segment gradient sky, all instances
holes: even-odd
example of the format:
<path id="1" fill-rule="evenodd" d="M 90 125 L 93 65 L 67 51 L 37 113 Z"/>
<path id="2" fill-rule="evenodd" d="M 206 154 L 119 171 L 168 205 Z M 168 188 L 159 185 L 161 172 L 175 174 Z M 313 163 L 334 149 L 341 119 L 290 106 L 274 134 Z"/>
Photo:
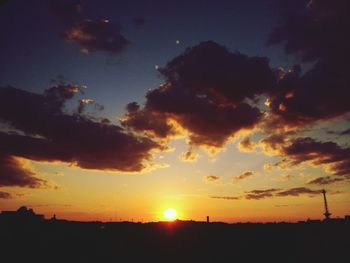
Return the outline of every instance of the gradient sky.
<path id="1" fill-rule="evenodd" d="M 322 218 L 323 208 L 321 189 L 327 189 L 330 211 L 335 218 L 350 214 L 350 103 L 349 38 L 348 2 L 343 0 L 285 1 L 238 0 L 234 1 L 89 1 L 8 0 L 0 4 L 0 56 L 1 60 L 0 81 L 0 210 L 13 210 L 24 204 L 45 216 L 79 220 L 119 220 L 152 221 L 164 220 L 163 211 L 170 207 L 175 208 L 180 219 L 204 220 L 208 214 L 214 221 L 236 222 L 241 221 L 291 221 Z"/>

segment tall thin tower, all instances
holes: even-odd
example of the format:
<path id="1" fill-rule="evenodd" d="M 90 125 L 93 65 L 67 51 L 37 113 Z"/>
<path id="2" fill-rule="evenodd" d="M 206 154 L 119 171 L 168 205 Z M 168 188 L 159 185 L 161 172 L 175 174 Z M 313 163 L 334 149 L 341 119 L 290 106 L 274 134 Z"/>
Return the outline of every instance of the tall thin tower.
<path id="1" fill-rule="evenodd" d="M 325 211 L 323 215 L 325 216 L 325 220 L 329 220 L 331 215 L 332 214 L 328 211 L 328 207 L 326 195 L 326 190 L 323 189 L 322 191 L 324 200 L 324 207 Z"/>

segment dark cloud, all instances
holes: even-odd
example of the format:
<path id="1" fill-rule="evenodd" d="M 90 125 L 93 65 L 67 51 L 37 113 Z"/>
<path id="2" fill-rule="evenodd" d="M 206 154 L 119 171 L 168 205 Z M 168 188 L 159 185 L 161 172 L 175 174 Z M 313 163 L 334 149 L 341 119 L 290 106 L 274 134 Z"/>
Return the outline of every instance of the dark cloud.
<path id="1" fill-rule="evenodd" d="M 234 179 L 239 180 L 241 180 L 254 175 L 254 173 L 250 171 L 246 171 L 248 172 L 245 172 L 238 176 L 234 177 Z"/>
<path id="2" fill-rule="evenodd" d="M 281 154 L 288 159 L 291 165 L 296 165 L 304 162 L 309 161 L 316 165 L 320 165 L 325 164 L 331 173 L 337 175 L 341 175 L 350 176 L 350 148 L 344 148 L 340 147 L 337 143 L 333 142 L 320 142 L 308 137 L 304 138 L 297 138 L 292 140 L 291 143 L 283 147 Z"/>
<path id="3" fill-rule="evenodd" d="M 94 104 L 95 102 L 94 100 L 90 99 L 81 99 L 79 100 L 78 113 L 81 114 L 85 111 L 86 105 Z"/>
<path id="4" fill-rule="evenodd" d="M 165 79 L 165 84 L 154 90 L 148 92 L 145 106 L 134 111 L 130 111 L 126 116 L 124 123 L 128 127 L 137 131 L 148 131 L 152 130 L 154 134 L 158 134 L 162 137 L 166 137 L 176 132 L 176 125 L 168 121 L 172 120 L 189 132 L 190 143 L 194 145 L 203 145 L 215 147 L 222 147 L 231 136 L 244 129 L 251 129 L 260 121 L 261 113 L 259 109 L 247 103 L 247 99 L 253 99 L 271 87 L 274 81 L 274 76 L 268 64 L 268 60 L 263 57 L 251 57 L 238 53 L 232 53 L 222 46 L 214 42 L 208 41 L 188 49 L 182 54 L 172 60 L 164 68 L 158 69 Z M 143 126 L 140 119 L 146 119 Z M 150 125 L 155 121 L 158 125 Z"/>
<path id="5" fill-rule="evenodd" d="M 149 110 L 143 109 L 135 102 L 133 102 L 128 104 L 126 108 L 127 112 L 121 122 L 122 126 L 129 128 L 137 132 L 143 132 L 150 136 L 153 136 L 164 139 L 177 133 L 174 126 L 168 123 L 166 116 L 163 113 Z"/>
<path id="6" fill-rule="evenodd" d="M 282 78 L 275 89 L 271 90 L 270 107 L 286 124 L 297 126 L 313 123 L 319 120 L 327 120 L 342 116 L 350 110 L 348 99 L 350 95 L 350 70 L 348 63 L 350 56 L 348 49 L 350 45 L 350 25 L 349 14 L 350 2 L 346 0 L 312 0 L 306 6 L 306 1 L 303 9 L 295 9 L 293 14 L 287 17 L 281 25 L 274 30 L 270 37 L 269 44 L 284 44 L 286 53 L 295 55 L 303 62 L 312 62 L 313 66 L 303 74 L 299 65 L 290 71 L 285 71 Z"/>
<path id="7" fill-rule="evenodd" d="M 68 96 L 61 96 L 71 89 L 67 86 L 56 86 L 50 89 L 43 94 L 36 94 L 8 86 L 0 88 L 0 119 L 15 129 L 19 130 L 22 134 L 0 132 L 0 140 L 1 150 L 5 156 L 16 156 L 39 161 L 61 161 L 76 165 L 83 168 L 124 171 L 140 171 L 146 168 L 144 161 L 151 160 L 151 151 L 162 147 L 150 139 L 125 132 L 122 128 L 104 121 L 98 122 L 77 114 L 70 115 L 64 112 L 63 107 L 65 100 L 71 98 L 72 94 Z"/>
<path id="8" fill-rule="evenodd" d="M 297 8 L 293 8 L 289 15 L 282 18 L 282 23 L 274 30 L 269 39 L 269 44 L 284 43 L 286 54 L 297 54 L 302 61 L 314 61 L 320 59 L 331 59 L 335 57 L 339 58 L 344 55 L 349 57 L 349 54 L 345 52 L 350 44 L 350 40 L 348 37 L 350 30 L 349 28 L 350 22 L 348 18 L 350 5 L 349 1 L 345 0 L 316 0 L 308 1 L 304 0 L 304 5 Z M 289 4 L 290 1 L 283 1 L 283 3 Z"/>
<path id="9" fill-rule="evenodd" d="M 102 111 L 104 108 L 105 107 L 95 102 L 95 100 L 87 98 L 84 98 L 79 100 L 79 103 L 77 111 L 80 115 L 81 114 L 85 113 L 86 107 L 88 105 L 94 105 L 94 109 L 98 111 Z"/>
<path id="10" fill-rule="evenodd" d="M 254 190 L 250 191 L 244 193 L 246 193 L 244 197 L 246 199 L 251 200 L 249 199 L 253 199 L 257 200 L 266 198 L 271 197 L 273 197 L 276 192 L 280 190 L 281 189 L 277 189 L 271 188 L 273 189 L 258 190 Z"/>
<path id="11" fill-rule="evenodd" d="M 275 194 L 277 196 L 292 196 L 307 195 L 311 196 L 318 195 L 323 191 L 321 190 L 313 190 L 309 188 L 303 187 L 296 187 L 298 188 L 293 188 L 281 191 Z"/>
<path id="12" fill-rule="evenodd" d="M 220 177 L 219 176 L 211 175 L 207 175 L 209 176 L 204 176 L 203 179 L 208 182 L 214 182 L 220 180 Z"/>
<path id="13" fill-rule="evenodd" d="M 183 128 L 190 132 L 190 142 L 194 145 L 204 145 L 216 147 L 222 147 L 231 136 L 243 129 L 252 129 L 259 120 L 261 115 L 259 110 L 255 107 L 250 106 L 246 103 L 241 103 L 236 106 L 230 105 L 218 105 L 205 98 L 197 97 L 196 95 L 169 87 L 168 89 L 158 90 L 148 93 L 146 109 L 152 109 L 153 112 L 165 112 L 167 117 L 176 121 Z"/>
<path id="14" fill-rule="evenodd" d="M 344 135 L 350 135 L 350 128 L 347 129 L 340 132 L 342 133 L 339 134 Z"/>
<path id="15" fill-rule="evenodd" d="M 346 180 L 346 178 L 342 177 L 338 177 L 336 178 L 328 176 L 324 176 L 326 177 L 320 177 L 313 179 L 312 179 L 307 182 L 307 184 L 322 185 L 333 184 L 331 183 L 340 182 Z"/>
<path id="16" fill-rule="evenodd" d="M 245 194 L 241 196 L 212 196 L 210 197 L 216 199 L 237 200 L 243 199 L 250 200 L 262 200 L 260 199 L 279 197 L 292 196 L 307 195 L 310 197 L 312 197 L 321 193 L 322 193 L 322 190 L 314 190 L 309 188 L 303 187 L 295 187 L 297 188 L 283 189 L 275 189 L 273 188 L 269 189 L 257 190 L 253 190 L 245 192 Z"/>
<path id="17" fill-rule="evenodd" d="M 50 1 L 49 4 L 50 10 L 59 18 L 68 25 L 68 29 L 63 34 L 65 39 L 75 43 L 79 46 L 81 51 L 85 53 L 90 53 L 98 51 L 103 51 L 112 54 L 118 54 L 124 51 L 130 45 L 130 41 L 125 38 L 121 33 L 121 25 L 112 22 L 104 18 L 99 20 L 86 18 L 82 11 L 81 5 L 77 3 L 68 3 L 56 1 Z"/>
<path id="18" fill-rule="evenodd" d="M 259 146 L 262 147 L 266 154 L 272 154 L 274 153 L 280 149 L 282 145 L 286 144 L 285 143 L 286 137 L 285 139 L 285 134 L 273 134 L 266 137 L 259 142 Z"/>
<path id="19" fill-rule="evenodd" d="M 344 175 L 348 177 L 350 176 L 350 160 L 348 159 L 343 160 L 345 161 L 340 161 L 333 164 L 331 164 L 330 168 L 329 168 L 332 173 L 336 175 Z"/>
<path id="20" fill-rule="evenodd" d="M 315 65 L 313 69 L 302 75 L 292 72 L 288 73 L 279 83 L 275 94 L 270 97 L 270 107 L 273 112 L 282 118 L 287 125 L 295 126 L 299 126 L 313 123 L 319 120 L 327 120 L 342 116 L 350 110 L 350 107 L 347 99 L 350 95 L 349 87 L 350 83 L 350 69 L 344 65 L 339 65 L 327 64 L 319 62 Z"/>
<path id="21" fill-rule="evenodd" d="M 177 89 L 183 89 L 194 92 L 198 96 L 208 97 L 212 101 L 217 104 L 235 104 L 239 103 L 246 98 L 253 98 L 271 88 L 274 79 L 274 75 L 270 68 L 266 57 L 251 57 L 238 53 L 233 53 L 229 51 L 224 47 L 212 41 L 207 41 L 188 49 L 182 54 L 170 61 L 165 68 L 161 68 L 160 71 L 172 85 L 177 85 Z"/>
<path id="22" fill-rule="evenodd" d="M 39 188 L 45 186 L 47 182 L 43 180 L 36 177 L 34 172 L 29 168 L 24 167 L 20 161 L 13 157 L 9 155 L 0 152 L 0 186 L 17 186 L 22 187 Z M 1 139 L 1 134 L 0 137 Z"/>
<path id="23" fill-rule="evenodd" d="M 0 191 L 0 199 L 12 199 L 13 197 L 13 195 L 9 193 Z"/>
<path id="24" fill-rule="evenodd" d="M 350 128 L 340 131 L 327 131 L 328 134 L 343 135 L 350 135 Z"/>
<path id="25" fill-rule="evenodd" d="M 44 91 L 44 95 L 47 101 L 47 105 L 49 110 L 52 112 L 59 111 L 56 113 L 59 113 L 64 105 L 65 101 L 71 99 L 75 94 L 79 92 L 82 93 L 84 92 L 84 88 L 83 86 L 75 85 L 70 85 L 61 84 L 54 86 Z"/>
<path id="26" fill-rule="evenodd" d="M 337 143 L 329 141 L 325 142 L 318 141 L 309 137 L 303 137 L 287 139 L 282 135 L 273 135 L 260 141 L 259 145 L 263 148 L 266 153 L 282 157 L 283 159 L 279 162 L 273 165 L 266 165 L 267 171 L 274 167 L 286 168 L 307 162 L 317 166 L 321 165 L 325 165 L 326 171 L 332 174 L 337 175 L 350 176 L 350 148 L 341 147 Z"/>

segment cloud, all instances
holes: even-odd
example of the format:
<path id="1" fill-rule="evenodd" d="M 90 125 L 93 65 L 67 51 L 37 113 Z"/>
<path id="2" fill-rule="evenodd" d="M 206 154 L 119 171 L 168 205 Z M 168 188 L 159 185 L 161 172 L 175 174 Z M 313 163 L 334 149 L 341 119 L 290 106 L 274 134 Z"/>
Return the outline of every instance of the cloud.
<path id="1" fill-rule="evenodd" d="M 292 196 L 294 197 L 302 195 L 306 195 L 310 197 L 312 197 L 316 195 L 318 195 L 323 191 L 321 190 L 314 190 L 309 188 L 303 187 L 295 187 L 297 188 L 283 189 L 276 189 L 274 188 L 268 189 L 245 191 L 244 195 L 238 196 L 212 196 L 210 197 L 216 199 L 235 200 L 239 200 L 243 199 L 250 200 L 259 200 L 269 198 L 281 197 Z"/>
<path id="2" fill-rule="evenodd" d="M 134 102 L 130 102 L 126 107 L 127 112 L 124 116 L 121 121 L 121 125 L 126 128 L 132 129 L 134 131 L 139 132 L 143 132 L 149 136 L 157 137 L 158 138 L 165 139 L 170 136 L 175 136 L 177 133 L 176 129 L 173 125 L 169 123 L 164 113 L 141 109 L 138 103 Z"/>
<path id="3" fill-rule="evenodd" d="M 111 54 L 116 54 L 120 53 L 125 50 L 129 46 L 130 42 L 121 34 L 121 26 L 113 23 L 105 19 L 97 21 L 89 20 L 87 19 L 75 24 L 67 30 L 66 30 L 64 34 L 64 38 L 69 41 L 76 43 L 80 48 L 81 51 L 85 53 L 90 53 L 98 51 L 103 51 L 107 52 Z"/>
<path id="4" fill-rule="evenodd" d="M 298 188 L 293 188 L 281 191 L 277 193 L 276 192 L 276 196 L 293 196 L 306 195 L 304 194 L 311 196 L 318 195 L 323 191 L 321 190 L 313 190 L 309 188 L 303 187 L 296 187 Z"/>
<path id="5" fill-rule="evenodd" d="M 189 162 L 193 162 L 197 161 L 199 157 L 198 153 L 197 153 L 190 149 L 190 150 L 187 151 L 181 154 L 181 160 Z"/>
<path id="6" fill-rule="evenodd" d="M 326 132 L 329 134 L 342 135 L 350 135 L 350 128 L 340 131 L 330 131 Z"/>
<path id="7" fill-rule="evenodd" d="M 264 167 L 266 170 L 270 170 L 275 167 L 286 169 L 306 162 L 316 166 L 325 165 L 326 171 L 332 174 L 337 175 L 350 176 L 350 148 L 341 147 L 337 143 L 329 141 L 321 142 L 309 137 L 298 137 L 290 139 L 285 138 L 282 134 L 280 139 L 279 135 L 273 135 L 260 141 L 259 145 L 263 148 L 265 153 L 284 158 L 275 164 L 265 164 Z"/>
<path id="8" fill-rule="evenodd" d="M 284 146 L 281 152 L 284 157 L 288 158 L 288 160 L 291 165 L 295 165 L 303 163 L 308 161 L 316 165 L 326 164 L 328 171 L 335 175 L 339 175 L 350 176 L 350 148 L 344 148 L 340 147 L 337 143 L 333 142 L 320 142 L 313 139 L 309 137 L 303 138 L 296 138 L 292 140 L 288 145 Z"/>
<path id="9" fill-rule="evenodd" d="M 273 134 L 259 141 L 258 146 L 262 148 L 265 154 L 272 155 L 274 155 L 280 152 L 281 151 L 281 147 L 285 144 L 286 137 L 285 139 L 285 134 Z"/>
<path id="10" fill-rule="evenodd" d="M 244 139 L 240 141 L 238 145 L 238 149 L 243 152 L 253 152 L 255 151 L 256 147 L 255 143 L 251 141 L 249 137 L 245 137 Z"/>
<path id="11" fill-rule="evenodd" d="M 53 112 L 56 111 L 60 111 L 64 105 L 65 101 L 73 98 L 75 94 L 80 93 L 84 93 L 84 86 L 76 85 L 69 85 L 61 84 L 52 87 L 44 91 L 44 95 L 47 101 L 47 105 L 49 106 L 49 110 Z"/>
<path id="12" fill-rule="evenodd" d="M 12 156 L 0 152 L 0 187 L 11 186 L 27 187 L 34 188 L 40 188 L 46 186 L 47 182 L 45 180 L 35 177 L 35 172 L 29 168 L 24 166 L 19 160 Z"/>
<path id="13" fill-rule="evenodd" d="M 65 113 L 63 107 L 66 100 L 72 98 L 78 88 L 70 85 L 59 85 L 49 89 L 43 94 L 36 94 L 9 86 L 0 88 L 0 120 L 15 129 L 21 131 L 21 134 L 0 132 L 0 140 L 1 150 L 7 161 L 8 156 L 15 156 L 38 161 L 59 161 L 68 163 L 82 168 L 131 172 L 143 171 L 147 165 L 143 162 L 151 160 L 151 151 L 163 149 L 159 144 L 146 137 L 133 135 L 122 128 L 104 121 L 98 122 L 81 115 Z"/>
<path id="14" fill-rule="evenodd" d="M 84 98 L 79 100 L 79 103 L 77 111 L 80 114 L 84 114 L 86 109 L 86 106 L 89 105 L 94 105 L 94 109 L 97 111 L 101 111 L 104 110 L 104 106 L 97 103 L 96 102 L 95 100 L 87 98 Z"/>
<path id="15" fill-rule="evenodd" d="M 339 134 L 344 135 L 350 135 L 350 128 L 347 129 L 340 132 L 342 133 Z"/>
<path id="16" fill-rule="evenodd" d="M 203 179 L 207 182 L 214 182 L 220 180 L 220 177 L 219 176 L 211 175 L 207 175 L 209 176 L 204 176 Z"/>
<path id="17" fill-rule="evenodd" d="M 214 42 L 208 41 L 187 49 L 184 53 L 174 58 L 163 68 L 159 69 L 160 74 L 164 77 L 165 83 L 158 88 L 147 93 L 145 107 L 139 107 L 135 110 L 127 113 L 124 119 L 124 125 L 133 130 L 150 132 L 163 138 L 176 133 L 176 124 L 189 133 L 190 144 L 195 145 L 221 148 L 231 137 L 241 131 L 253 129 L 262 116 L 258 108 L 249 104 L 247 100 L 254 100 L 260 94 L 271 87 L 274 80 L 274 75 L 268 64 L 268 59 L 263 57 L 251 57 L 238 53 L 232 53 L 222 46 Z M 153 121 L 158 125 L 152 126 Z M 143 124 L 140 119 L 144 120 Z"/>
<path id="18" fill-rule="evenodd" d="M 78 113 L 81 114 L 85 111 L 85 109 L 86 105 L 90 105 L 95 103 L 96 102 L 92 99 L 81 99 L 79 100 Z"/>
<path id="19" fill-rule="evenodd" d="M 343 175 L 347 177 L 349 177 L 350 175 L 350 161 L 349 159 L 345 159 L 345 160 L 334 163 L 331 163 L 327 168 L 330 173 L 337 175 Z"/>
<path id="20" fill-rule="evenodd" d="M 292 175 L 286 174 L 282 174 L 281 177 L 283 180 L 290 180 L 294 177 Z"/>
<path id="21" fill-rule="evenodd" d="M 267 163 L 263 165 L 264 170 L 269 171 L 273 170 L 274 166 L 274 165 L 270 163 Z"/>
<path id="22" fill-rule="evenodd" d="M 296 56 L 303 62 L 312 62 L 313 66 L 303 74 L 300 66 L 295 66 L 291 71 L 284 71 L 276 88 L 270 91 L 269 104 L 272 111 L 280 117 L 280 121 L 290 126 L 301 126 L 314 123 L 320 120 L 327 120 L 341 117 L 350 111 L 349 97 L 350 73 L 348 63 L 350 56 L 348 49 L 350 42 L 350 38 L 344 37 L 350 35 L 349 15 L 350 1 L 312 0 L 301 9 L 297 9 L 280 24 L 272 33 L 269 40 L 269 44 L 283 44 L 287 54 L 292 54 Z"/>
<path id="23" fill-rule="evenodd" d="M 210 196 L 210 198 L 217 199 L 232 200 L 239 200 L 240 198 L 241 197 L 229 196 Z"/>
<path id="24" fill-rule="evenodd" d="M 343 54 L 350 44 L 350 40 L 343 36 L 348 35 L 350 31 L 348 27 L 349 22 L 348 18 L 350 3 L 345 0 L 314 0 L 312 1 L 304 1 L 304 5 L 295 9 L 287 16 L 283 16 L 281 23 L 272 33 L 269 38 L 269 44 L 273 44 L 284 43 L 285 51 L 288 54 L 297 54 L 302 61 L 314 61 L 320 58 L 329 58 L 337 56 L 338 58 L 343 55 L 347 56 L 350 54 Z M 288 0 L 282 3 L 288 4 Z"/>
<path id="25" fill-rule="evenodd" d="M 254 175 L 254 173 L 250 171 L 247 171 L 238 176 L 234 177 L 235 180 L 241 180 Z"/>
<path id="26" fill-rule="evenodd" d="M 329 176 L 324 176 L 326 177 L 320 177 L 312 179 L 307 182 L 307 184 L 321 185 L 325 185 L 334 183 L 344 181 L 347 179 L 343 177 L 334 178 Z"/>
<path id="27" fill-rule="evenodd" d="M 0 191 L 0 199 L 12 199 L 13 197 L 13 195 L 9 193 Z"/>
<path id="28" fill-rule="evenodd" d="M 125 38 L 121 33 L 121 25 L 114 23 L 107 19 L 94 20 L 86 18 L 83 13 L 81 5 L 77 3 L 61 3 L 57 1 L 49 1 L 49 9 L 62 21 L 68 25 L 68 29 L 66 29 L 63 35 L 66 40 L 77 44 L 82 52 L 86 53 L 90 53 L 98 51 L 103 51 L 112 54 L 118 54 L 124 51 L 130 45 L 130 41 Z"/>
<path id="29" fill-rule="evenodd" d="M 246 199 L 251 200 L 249 199 L 253 199 L 257 200 L 266 198 L 275 196 L 274 195 L 275 193 L 276 192 L 280 190 L 278 189 L 271 188 L 271 189 L 259 190 L 255 190 L 249 191 L 244 193 L 246 193 L 244 197 Z"/>

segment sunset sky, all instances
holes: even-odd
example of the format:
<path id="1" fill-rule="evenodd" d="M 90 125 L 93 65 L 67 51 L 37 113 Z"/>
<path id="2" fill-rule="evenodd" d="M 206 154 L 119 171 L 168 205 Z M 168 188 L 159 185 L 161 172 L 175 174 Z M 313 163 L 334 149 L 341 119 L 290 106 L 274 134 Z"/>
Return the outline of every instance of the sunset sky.
<path id="1" fill-rule="evenodd" d="M 74 220 L 152 221 L 165 220 L 163 213 L 168 207 L 176 210 L 178 219 L 205 221 L 207 214 L 212 221 L 239 222 L 293 221 L 323 218 L 323 202 L 321 190 L 326 188 L 331 217 L 342 217 L 350 212 L 350 38 L 349 0 L 271 0 L 263 1 L 257 0 L 117 1 L 107 0 L 67 1 L 45 0 L 7 0 L 0 3 L 0 210 L 14 210 L 24 204 L 49 218 L 54 214 L 59 218 Z"/>

